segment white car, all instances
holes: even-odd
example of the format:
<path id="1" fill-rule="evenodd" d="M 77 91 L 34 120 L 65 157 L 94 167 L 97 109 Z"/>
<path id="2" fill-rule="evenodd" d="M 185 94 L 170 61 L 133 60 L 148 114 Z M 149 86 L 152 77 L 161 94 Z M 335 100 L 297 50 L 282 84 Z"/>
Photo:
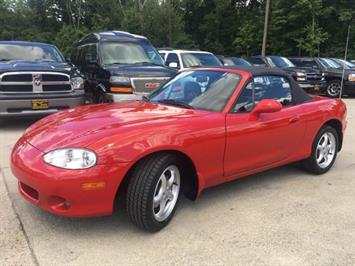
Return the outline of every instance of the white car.
<path id="1" fill-rule="evenodd" d="M 178 50 L 167 48 L 157 49 L 164 60 L 166 65 L 172 68 L 180 69 L 179 70 L 192 67 L 207 66 L 221 66 L 223 65 L 219 59 L 212 53 L 204 51 L 194 50 Z"/>

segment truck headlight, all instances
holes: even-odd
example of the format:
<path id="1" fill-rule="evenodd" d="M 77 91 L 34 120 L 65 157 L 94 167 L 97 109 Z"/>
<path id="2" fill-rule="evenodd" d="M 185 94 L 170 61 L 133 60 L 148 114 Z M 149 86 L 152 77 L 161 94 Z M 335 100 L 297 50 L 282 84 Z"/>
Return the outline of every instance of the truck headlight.
<path id="1" fill-rule="evenodd" d="M 354 82 L 355 80 L 355 73 L 351 73 L 353 74 L 349 74 L 348 79 L 349 81 Z"/>
<path id="2" fill-rule="evenodd" d="M 84 79 L 80 77 L 73 77 L 72 79 L 71 77 L 71 82 L 73 89 L 84 89 Z"/>
<path id="3" fill-rule="evenodd" d="M 96 154 L 94 152 L 87 149 L 79 148 L 65 148 L 63 149 L 59 149 L 51 151 L 45 154 L 43 158 L 46 163 L 60 168 L 75 170 L 80 169 L 86 169 L 91 167 L 95 165 L 97 160 Z"/>
<path id="4" fill-rule="evenodd" d="M 296 72 L 296 80 L 299 81 L 306 81 L 306 74 L 302 72 Z"/>
<path id="5" fill-rule="evenodd" d="M 130 84 L 131 82 L 130 78 L 129 77 L 121 76 L 111 76 L 109 81 L 110 81 L 111 84 L 118 84 L 116 83 L 123 84 Z"/>

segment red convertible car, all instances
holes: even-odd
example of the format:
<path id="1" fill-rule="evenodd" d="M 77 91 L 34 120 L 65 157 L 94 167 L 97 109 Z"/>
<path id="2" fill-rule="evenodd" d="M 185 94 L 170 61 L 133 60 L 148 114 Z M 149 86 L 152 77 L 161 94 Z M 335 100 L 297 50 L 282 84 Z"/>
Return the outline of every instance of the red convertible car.
<path id="1" fill-rule="evenodd" d="M 258 68 L 238 69 L 221 67 L 191 69 L 181 72 L 160 88 L 152 92 L 150 96 L 139 101 L 129 101 L 120 103 L 82 106 L 49 116 L 37 122 L 27 129 L 13 149 L 11 166 L 14 174 L 18 179 L 19 191 L 23 197 L 43 209 L 56 214 L 66 216 L 92 216 L 112 214 L 116 204 L 124 203 L 131 221 L 139 227 L 148 231 L 157 231 L 166 226 L 173 216 L 180 195 L 184 194 L 194 200 L 203 189 L 278 166 L 298 161 L 308 171 L 315 174 L 325 173 L 331 168 L 342 145 L 346 121 L 346 105 L 340 100 L 307 95 L 287 74 L 280 70 Z"/>

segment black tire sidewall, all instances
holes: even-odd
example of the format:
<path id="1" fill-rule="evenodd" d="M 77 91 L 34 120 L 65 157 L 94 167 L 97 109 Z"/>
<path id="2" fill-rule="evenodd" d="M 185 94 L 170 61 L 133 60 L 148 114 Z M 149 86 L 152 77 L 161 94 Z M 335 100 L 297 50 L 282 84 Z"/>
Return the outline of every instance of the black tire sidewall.
<path id="1" fill-rule="evenodd" d="M 338 94 L 334 95 L 329 94 L 329 86 L 333 84 L 337 84 L 341 85 L 341 82 L 338 80 L 333 80 L 329 82 L 327 86 L 326 91 L 327 96 L 334 98 L 340 97 L 339 96 L 340 94 L 340 90 Z"/>
<path id="2" fill-rule="evenodd" d="M 148 200 L 147 207 L 147 213 L 148 217 L 147 222 L 149 223 L 149 227 L 153 229 L 152 231 L 158 231 L 164 227 L 170 222 L 174 215 L 178 205 L 182 189 L 182 170 L 181 166 L 178 161 L 174 156 L 172 156 L 167 158 L 165 162 L 163 163 L 158 172 L 159 173 L 154 176 L 154 180 L 150 189 L 149 190 Z M 180 182 L 179 195 L 174 207 L 174 208 L 168 217 L 163 221 L 157 221 L 154 216 L 153 211 L 153 204 L 154 194 L 156 186 L 159 181 L 160 176 L 167 167 L 173 165 L 177 167 L 179 171 L 180 175 Z"/>

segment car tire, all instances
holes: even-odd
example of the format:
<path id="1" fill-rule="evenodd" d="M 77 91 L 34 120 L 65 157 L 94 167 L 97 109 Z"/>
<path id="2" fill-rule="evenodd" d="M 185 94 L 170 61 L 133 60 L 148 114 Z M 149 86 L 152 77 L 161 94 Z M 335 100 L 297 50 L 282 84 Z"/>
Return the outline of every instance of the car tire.
<path id="1" fill-rule="evenodd" d="M 107 103 L 106 95 L 105 92 L 104 92 L 101 90 L 97 90 L 94 95 L 94 103 L 98 104 Z"/>
<path id="2" fill-rule="evenodd" d="M 341 81 L 337 80 L 333 80 L 329 82 L 326 89 L 326 95 L 329 97 L 335 98 L 339 97 L 341 89 Z"/>
<path id="3" fill-rule="evenodd" d="M 174 155 L 168 154 L 157 154 L 144 159 L 133 169 L 131 178 L 129 182 L 126 197 L 126 207 L 128 215 L 133 224 L 142 229 L 149 232 L 157 232 L 166 226 L 172 218 L 175 212 L 179 197 L 181 188 L 181 178 L 180 173 L 182 173 L 180 163 Z"/>
<path id="4" fill-rule="evenodd" d="M 332 167 L 336 159 L 337 154 L 339 147 L 339 137 L 337 131 L 332 127 L 327 125 L 321 128 L 316 137 L 312 145 L 312 152 L 310 157 L 303 161 L 301 161 L 301 167 L 309 172 L 317 175 L 325 173 Z"/>

